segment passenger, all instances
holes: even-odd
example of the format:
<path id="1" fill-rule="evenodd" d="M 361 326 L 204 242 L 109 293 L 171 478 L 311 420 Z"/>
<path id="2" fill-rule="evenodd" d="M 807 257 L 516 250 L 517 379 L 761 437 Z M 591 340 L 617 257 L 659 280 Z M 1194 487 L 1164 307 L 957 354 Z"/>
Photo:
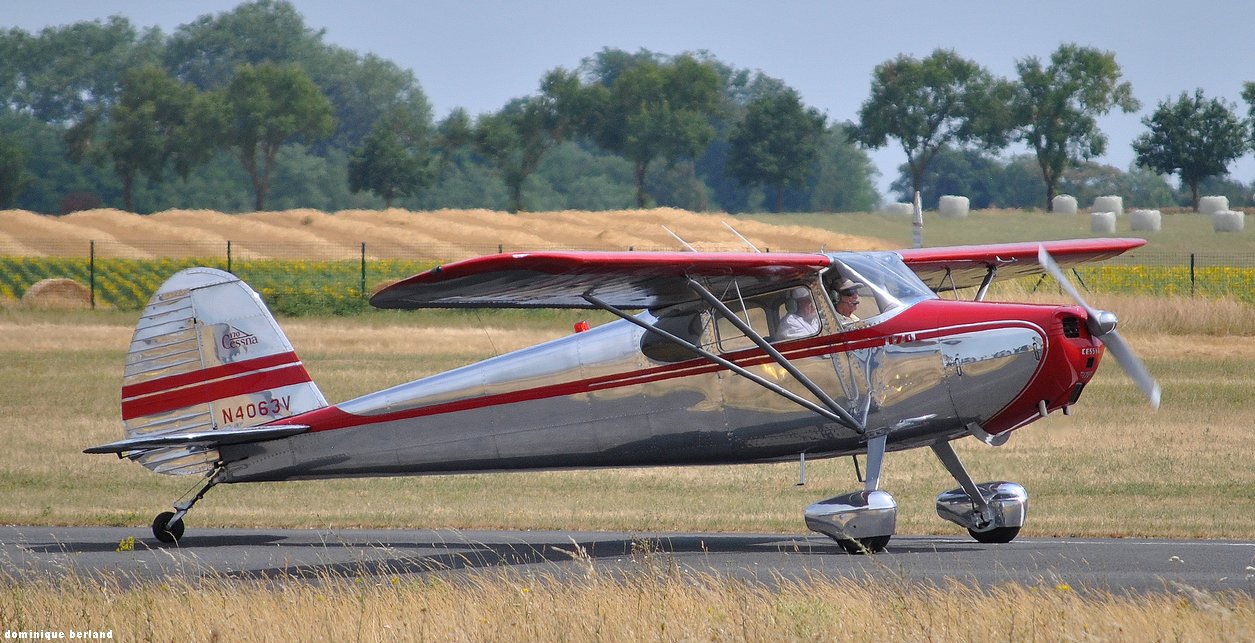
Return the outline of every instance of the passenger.
<path id="1" fill-rule="evenodd" d="M 783 319 L 777 336 L 781 339 L 804 337 L 816 334 L 819 330 L 819 320 L 814 301 L 809 290 L 804 287 L 797 287 L 790 292 L 790 296 L 796 303 L 796 308 Z"/>
<path id="2" fill-rule="evenodd" d="M 860 318 L 854 313 L 859 304 L 858 288 L 864 285 L 860 282 L 856 282 L 846 278 L 840 282 L 833 292 L 833 299 L 835 303 L 838 320 L 843 326 L 858 322 Z"/>

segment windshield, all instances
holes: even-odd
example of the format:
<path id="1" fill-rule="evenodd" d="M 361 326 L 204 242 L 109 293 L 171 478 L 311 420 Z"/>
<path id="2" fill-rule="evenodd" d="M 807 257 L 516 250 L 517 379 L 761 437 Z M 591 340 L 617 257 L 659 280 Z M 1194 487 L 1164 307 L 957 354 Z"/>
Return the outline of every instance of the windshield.
<path id="1" fill-rule="evenodd" d="M 838 292 L 844 283 L 853 282 L 866 298 L 869 305 L 860 310 L 864 319 L 897 310 L 926 299 L 936 299 L 936 294 L 922 282 L 912 270 L 905 265 L 898 254 L 890 252 L 868 252 L 864 253 L 837 253 L 829 255 L 834 265 L 824 276 L 826 290 Z M 839 297 L 834 297 L 834 301 L 838 301 Z"/>

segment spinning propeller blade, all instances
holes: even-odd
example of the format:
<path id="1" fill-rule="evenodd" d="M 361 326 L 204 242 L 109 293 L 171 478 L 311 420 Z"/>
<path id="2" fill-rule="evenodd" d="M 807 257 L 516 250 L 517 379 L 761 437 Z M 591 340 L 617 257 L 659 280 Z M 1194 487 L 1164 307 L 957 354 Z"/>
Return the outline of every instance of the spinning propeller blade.
<path id="1" fill-rule="evenodd" d="M 1093 308 L 1085 301 L 1044 247 L 1039 245 L 1038 258 L 1040 264 L 1087 313 L 1087 326 L 1093 336 L 1100 338 L 1126 373 L 1131 377 L 1156 410 L 1160 406 L 1161 389 L 1142 362 L 1115 329 L 1117 324 L 1117 319 L 1114 313 Z"/>

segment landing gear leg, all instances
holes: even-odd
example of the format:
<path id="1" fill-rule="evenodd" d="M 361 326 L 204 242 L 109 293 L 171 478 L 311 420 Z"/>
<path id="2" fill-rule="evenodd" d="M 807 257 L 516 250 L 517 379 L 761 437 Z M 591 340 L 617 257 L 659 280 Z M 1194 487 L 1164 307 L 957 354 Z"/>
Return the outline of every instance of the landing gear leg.
<path id="1" fill-rule="evenodd" d="M 1023 487 L 1015 483 L 1002 481 L 976 484 L 964 467 L 950 442 L 938 442 L 930 446 L 946 468 L 961 486 L 938 495 L 936 508 L 939 516 L 966 528 L 969 534 L 979 542 L 987 544 L 1011 542 L 1018 534 L 1026 519 L 1028 496 Z"/>
<path id="2" fill-rule="evenodd" d="M 179 501 L 173 504 L 174 512 L 163 512 L 157 515 L 152 524 L 152 531 L 155 538 L 164 543 L 174 543 L 181 539 L 185 530 L 183 518 L 186 514 L 210 489 L 221 481 L 220 475 L 222 470 L 219 466 L 208 476 L 205 483 L 191 499 Z"/>
<path id="3" fill-rule="evenodd" d="M 887 436 L 883 434 L 868 440 L 867 473 L 864 490 L 846 494 L 812 504 L 805 512 L 806 523 L 809 528 L 833 538 L 848 553 L 876 553 L 884 550 L 896 528 L 896 502 L 891 495 L 879 489 L 879 482 L 886 450 Z"/>

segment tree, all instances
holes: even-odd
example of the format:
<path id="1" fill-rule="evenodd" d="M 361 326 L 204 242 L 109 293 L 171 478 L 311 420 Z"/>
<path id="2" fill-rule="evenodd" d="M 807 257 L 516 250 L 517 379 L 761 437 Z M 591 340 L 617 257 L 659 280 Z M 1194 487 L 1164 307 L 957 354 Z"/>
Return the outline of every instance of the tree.
<path id="1" fill-rule="evenodd" d="M 25 150 L 4 136 L 0 134 L 0 209 L 6 209 L 12 207 L 18 196 L 23 190 L 27 182 L 25 174 L 25 166 L 28 155 Z"/>
<path id="2" fill-rule="evenodd" d="M 535 172 L 547 151 L 561 140 L 560 118 L 550 102 L 540 96 L 512 100 L 500 112 L 481 116 L 477 121 L 474 133 L 474 147 L 496 167 L 510 192 L 510 212 L 523 210 L 522 188 L 527 178 Z"/>
<path id="3" fill-rule="evenodd" d="M 156 62 L 162 43 L 162 35 L 156 28 L 138 32 L 124 17 L 114 16 L 105 21 L 80 22 L 69 25 L 45 28 L 35 37 L 23 36 L 16 32 L 9 32 L 11 52 L 0 52 L 17 57 L 0 67 L 11 67 L 9 83 L 15 83 L 12 99 L 16 108 L 29 109 L 39 119 L 49 123 L 68 123 L 81 121 L 87 111 L 106 109 L 117 97 L 122 78 L 131 69 Z"/>
<path id="4" fill-rule="evenodd" d="M 260 65 L 241 65 L 220 96 L 228 124 L 221 134 L 222 145 L 234 155 L 249 175 L 254 190 L 256 210 L 263 210 L 274 169 L 275 157 L 283 144 L 302 140 L 307 144 L 329 133 L 333 126 L 330 103 L 302 69 L 296 66 L 265 63 Z"/>
<path id="5" fill-rule="evenodd" d="M 379 121 L 351 157 L 348 165 L 349 187 L 354 192 L 369 190 L 383 197 L 387 208 L 391 208 L 396 196 L 413 196 L 432 183 L 434 178 L 431 153 L 428 145 L 426 122 L 398 110 Z"/>
<path id="6" fill-rule="evenodd" d="M 934 156 L 945 146 L 978 141 L 986 148 L 1004 147 L 1009 124 L 999 108 L 1006 103 L 1002 98 L 1009 93 L 1009 86 L 995 79 L 979 65 L 962 58 L 952 51 L 939 49 L 923 60 L 904 55 L 877 66 L 873 72 L 871 95 L 859 110 L 859 124 L 853 134 L 856 141 L 870 149 L 883 147 L 890 137 L 898 139 L 907 157 L 912 179 L 912 192 L 921 190 L 923 176 Z"/>
<path id="7" fill-rule="evenodd" d="M 879 205 L 880 197 L 873 185 L 878 172 L 865 150 L 853 143 L 849 133 L 853 126 L 850 122 L 831 125 L 824 133 L 818 159 L 807 190 L 807 201 L 798 207 L 813 211 L 833 212 L 872 211 Z"/>
<path id="8" fill-rule="evenodd" d="M 774 94 L 762 96 L 750 102 L 744 119 L 731 131 L 728 172 L 744 184 L 774 187 L 773 212 L 781 211 L 784 187 L 804 185 L 814 165 L 825 126 L 825 118 L 816 108 L 804 108 L 797 92 L 791 89 Z"/>
<path id="9" fill-rule="evenodd" d="M 1140 107 L 1128 82 L 1120 82 L 1121 72 L 1114 54 L 1065 43 L 1051 55 L 1050 66 L 1044 67 L 1039 59 L 1032 57 L 1016 62 L 1019 78 L 1010 101 L 1012 121 L 1015 125 L 1015 140 L 1023 141 L 1033 149 L 1046 187 L 1046 208 L 1050 212 L 1059 179 L 1068 167 L 1105 153 L 1107 139 L 1098 128 L 1096 118 L 1117 107 L 1126 113 L 1136 111 Z"/>
<path id="10" fill-rule="evenodd" d="M 163 53 L 164 65 L 176 78 L 192 84 L 203 91 L 220 89 L 230 83 L 240 65 L 260 65 L 264 63 L 291 64 L 313 67 L 315 55 L 322 47 L 322 32 L 309 29 L 292 3 L 282 0 L 256 0 L 241 3 L 232 10 L 214 15 L 206 14 L 187 24 L 180 26 L 168 40 Z"/>
<path id="11" fill-rule="evenodd" d="M 186 178 L 193 167 L 206 160 L 212 149 L 211 135 L 215 127 L 204 122 L 204 100 L 192 87 L 174 80 L 158 67 L 150 65 L 132 70 L 123 77 L 118 101 L 104 111 L 94 110 L 66 133 L 72 159 L 80 161 L 85 158 L 97 163 L 108 162 L 121 184 L 124 210 L 134 211 L 134 182 L 141 175 L 160 183 L 167 168 L 172 166 L 180 176 Z M 97 127 L 103 129 L 103 140 L 98 147 L 92 144 Z"/>
<path id="12" fill-rule="evenodd" d="M 1233 108 L 1218 99 L 1206 100 L 1200 88 L 1191 96 L 1183 92 L 1175 103 L 1161 102 L 1152 115 L 1141 120 L 1150 130 L 1134 139 L 1132 146 L 1135 152 L 1137 165 L 1151 169 L 1159 173 L 1178 175 L 1183 185 L 1189 187 L 1191 207 L 1197 212 L 1200 182 L 1209 177 L 1227 174 L 1227 166 L 1245 153 L 1248 148 L 1248 127 L 1233 113 Z"/>
<path id="13" fill-rule="evenodd" d="M 588 94 L 583 102 L 592 118 L 585 128 L 594 141 L 604 149 L 625 157 L 633 163 L 638 208 L 647 205 L 645 182 L 650 163 L 659 157 L 672 161 L 697 156 L 715 135 L 709 120 L 719 105 L 719 77 L 711 64 L 700 62 L 687 53 L 662 63 L 653 56 L 626 58 L 622 67 L 614 67 L 613 81 L 594 84 L 587 88 Z"/>

